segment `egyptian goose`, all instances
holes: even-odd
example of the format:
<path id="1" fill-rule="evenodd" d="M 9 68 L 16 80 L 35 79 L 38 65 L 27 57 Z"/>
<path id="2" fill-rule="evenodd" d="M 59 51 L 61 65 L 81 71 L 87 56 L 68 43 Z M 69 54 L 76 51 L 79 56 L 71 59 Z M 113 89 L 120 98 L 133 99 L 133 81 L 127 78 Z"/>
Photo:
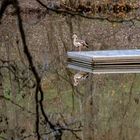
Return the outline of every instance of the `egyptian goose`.
<path id="1" fill-rule="evenodd" d="M 81 50 L 81 49 L 86 47 L 87 48 L 88 48 L 88 44 L 83 40 L 78 39 L 77 35 L 75 33 L 72 37 L 73 39 L 73 43 L 75 47 L 79 49 L 80 52 Z"/>

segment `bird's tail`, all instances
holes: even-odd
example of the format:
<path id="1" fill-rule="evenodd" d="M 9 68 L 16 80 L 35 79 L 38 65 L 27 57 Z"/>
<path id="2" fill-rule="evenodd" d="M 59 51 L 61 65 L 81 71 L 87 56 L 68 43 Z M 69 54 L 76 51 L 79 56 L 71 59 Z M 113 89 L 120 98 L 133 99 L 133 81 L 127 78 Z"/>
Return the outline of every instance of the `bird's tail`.
<path id="1" fill-rule="evenodd" d="M 89 46 L 87 42 L 85 42 L 85 45 L 88 49 L 89 47 Z"/>

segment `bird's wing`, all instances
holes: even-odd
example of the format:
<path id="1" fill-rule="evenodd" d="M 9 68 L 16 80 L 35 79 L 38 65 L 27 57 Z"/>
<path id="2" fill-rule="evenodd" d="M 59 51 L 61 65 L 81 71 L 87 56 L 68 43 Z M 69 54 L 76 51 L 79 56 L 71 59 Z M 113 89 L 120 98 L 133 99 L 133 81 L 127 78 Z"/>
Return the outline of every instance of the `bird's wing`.
<path id="1" fill-rule="evenodd" d="M 74 42 L 74 46 L 77 47 L 81 46 L 81 43 L 79 42 Z"/>
<path id="2" fill-rule="evenodd" d="M 89 46 L 88 45 L 84 40 L 79 40 L 78 38 L 77 42 L 78 42 L 85 46 Z"/>
<path id="3" fill-rule="evenodd" d="M 80 71 L 81 72 L 79 72 L 76 74 L 75 75 L 76 78 L 79 79 L 86 79 L 88 77 L 89 73 Z"/>

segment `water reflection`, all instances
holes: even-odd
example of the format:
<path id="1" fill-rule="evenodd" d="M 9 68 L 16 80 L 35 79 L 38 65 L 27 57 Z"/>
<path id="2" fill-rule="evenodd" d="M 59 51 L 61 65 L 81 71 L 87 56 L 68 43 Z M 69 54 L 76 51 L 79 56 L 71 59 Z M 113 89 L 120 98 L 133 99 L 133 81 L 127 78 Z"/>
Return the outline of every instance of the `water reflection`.
<path id="1" fill-rule="evenodd" d="M 89 73 L 81 71 L 80 71 L 74 75 L 74 86 L 78 86 L 79 83 L 84 80 L 88 78 L 89 77 Z"/>

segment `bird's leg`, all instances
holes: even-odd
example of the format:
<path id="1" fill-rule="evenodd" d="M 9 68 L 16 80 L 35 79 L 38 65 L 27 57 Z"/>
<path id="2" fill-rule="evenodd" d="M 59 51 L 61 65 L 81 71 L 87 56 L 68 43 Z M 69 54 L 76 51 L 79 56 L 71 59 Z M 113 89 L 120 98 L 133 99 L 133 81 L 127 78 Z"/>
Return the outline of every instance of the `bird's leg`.
<path id="1" fill-rule="evenodd" d="M 79 53 L 81 51 L 81 47 L 79 45 Z"/>

